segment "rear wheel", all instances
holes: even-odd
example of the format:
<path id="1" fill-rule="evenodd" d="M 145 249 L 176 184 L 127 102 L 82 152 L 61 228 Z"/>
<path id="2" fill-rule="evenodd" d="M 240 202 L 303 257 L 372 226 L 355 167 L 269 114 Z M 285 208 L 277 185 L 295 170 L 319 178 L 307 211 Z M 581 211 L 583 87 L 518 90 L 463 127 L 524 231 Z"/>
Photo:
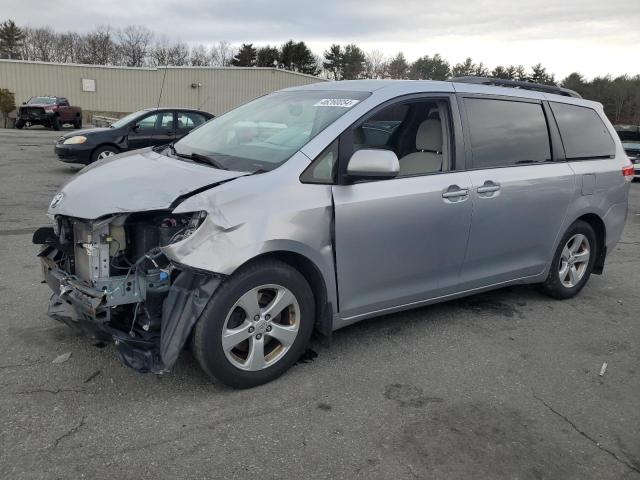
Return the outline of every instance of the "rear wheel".
<path id="1" fill-rule="evenodd" d="M 583 221 L 577 221 L 567 230 L 560 243 L 554 256 L 549 274 L 545 282 L 539 286 L 542 292 L 556 299 L 564 299 L 573 297 L 582 289 L 587 282 L 593 269 L 597 254 L 598 247 L 595 233 L 591 225 Z"/>
<path id="2" fill-rule="evenodd" d="M 286 264 L 275 260 L 268 260 L 255 263 L 235 273 L 221 285 L 207 306 L 193 332 L 192 351 L 205 372 L 225 384 L 237 388 L 250 388 L 270 381 L 280 376 L 298 360 L 308 344 L 314 325 L 314 298 L 310 286 L 299 272 Z"/>
<path id="3" fill-rule="evenodd" d="M 15 128 L 18 129 L 22 129 L 25 125 L 25 121 L 21 119 L 17 119 L 15 123 Z"/>
<path id="4" fill-rule="evenodd" d="M 119 151 L 116 147 L 108 145 L 108 146 L 97 147 L 92 154 L 92 162 L 110 157 L 119 153 Z"/>
<path id="5" fill-rule="evenodd" d="M 79 129 L 82 128 L 82 120 L 81 116 L 78 115 L 75 119 L 73 123 L 75 129 Z"/>
<path id="6" fill-rule="evenodd" d="M 62 125 L 61 124 L 60 119 L 58 116 L 54 116 L 51 121 L 51 127 L 55 130 L 57 131 L 61 130 Z"/>

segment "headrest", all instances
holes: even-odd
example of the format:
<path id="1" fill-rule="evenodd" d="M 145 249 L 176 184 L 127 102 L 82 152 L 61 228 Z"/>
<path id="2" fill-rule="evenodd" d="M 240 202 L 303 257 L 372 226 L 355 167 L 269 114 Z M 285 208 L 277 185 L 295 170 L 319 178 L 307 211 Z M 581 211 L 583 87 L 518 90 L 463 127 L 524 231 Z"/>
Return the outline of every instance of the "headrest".
<path id="1" fill-rule="evenodd" d="M 416 149 L 429 151 L 440 152 L 442 151 L 442 132 L 440 120 L 432 119 L 427 119 L 421 123 L 417 131 L 416 138 Z"/>

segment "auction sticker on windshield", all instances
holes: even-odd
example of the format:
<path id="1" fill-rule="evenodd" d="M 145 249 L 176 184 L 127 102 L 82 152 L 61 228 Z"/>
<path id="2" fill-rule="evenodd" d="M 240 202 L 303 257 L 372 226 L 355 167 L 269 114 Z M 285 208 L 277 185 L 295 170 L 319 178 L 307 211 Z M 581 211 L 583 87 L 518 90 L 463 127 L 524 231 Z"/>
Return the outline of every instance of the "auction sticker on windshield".
<path id="1" fill-rule="evenodd" d="M 322 99 L 313 105 L 315 107 L 337 107 L 350 108 L 359 102 L 359 100 L 349 99 Z"/>

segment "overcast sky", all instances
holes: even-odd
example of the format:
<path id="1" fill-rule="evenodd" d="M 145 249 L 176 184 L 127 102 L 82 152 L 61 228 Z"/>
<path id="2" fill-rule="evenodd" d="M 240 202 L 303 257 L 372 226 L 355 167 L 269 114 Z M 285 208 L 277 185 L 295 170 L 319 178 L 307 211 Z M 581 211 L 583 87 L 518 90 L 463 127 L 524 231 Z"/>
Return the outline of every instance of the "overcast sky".
<path id="1" fill-rule="evenodd" d="M 155 33 L 194 44 L 226 40 L 235 44 L 244 42 L 280 44 L 289 39 L 303 40 L 319 55 L 332 43 L 356 43 L 366 50 L 378 49 L 390 56 L 402 50 L 410 61 L 427 54 L 439 53 L 454 64 L 468 56 L 491 67 L 501 64 L 523 64 L 527 67 L 540 62 L 560 78 L 573 71 L 580 71 L 588 77 L 607 74 L 640 74 L 640 0 L 438 0 L 370 0 L 362 2 L 334 0 L 246 0 L 237 2 L 210 0 L 118 0 L 85 2 L 76 0 L 30 0 L 24 1 L 0 0 L 0 20 L 8 15 L 20 24 L 34 26 L 50 25 L 57 30 L 88 31 L 98 24 L 109 24 L 117 28 L 131 23 L 145 25 Z"/>

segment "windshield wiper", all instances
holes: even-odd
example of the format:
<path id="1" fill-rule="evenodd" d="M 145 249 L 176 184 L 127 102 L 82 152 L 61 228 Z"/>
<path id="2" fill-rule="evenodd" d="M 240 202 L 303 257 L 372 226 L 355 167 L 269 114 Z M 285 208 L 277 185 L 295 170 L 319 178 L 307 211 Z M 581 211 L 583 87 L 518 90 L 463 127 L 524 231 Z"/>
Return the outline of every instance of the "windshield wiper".
<path id="1" fill-rule="evenodd" d="M 177 152 L 175 148 L 173 142 L 167 146 L 171 150 L 172 154 L 178 157 L 192 160 L 200 163 L 204 163 L 214 167 L 218 169 L 225 170 L 229 169 L 220 162 L 212 157 L 196 153 L 186 154 L 182 154 Z"/>
<path id="2" fill-rule="evenodd" d="M 212 157 L 200 154 L 194 152 L 189 155 L 183 155 L 179 154 L 177 155 L 182 156 L 185 158 L 189 158 L 195 161 L 207 164 L 219 169 L 224 170 L 229 170 L 220 162 Z"/>

